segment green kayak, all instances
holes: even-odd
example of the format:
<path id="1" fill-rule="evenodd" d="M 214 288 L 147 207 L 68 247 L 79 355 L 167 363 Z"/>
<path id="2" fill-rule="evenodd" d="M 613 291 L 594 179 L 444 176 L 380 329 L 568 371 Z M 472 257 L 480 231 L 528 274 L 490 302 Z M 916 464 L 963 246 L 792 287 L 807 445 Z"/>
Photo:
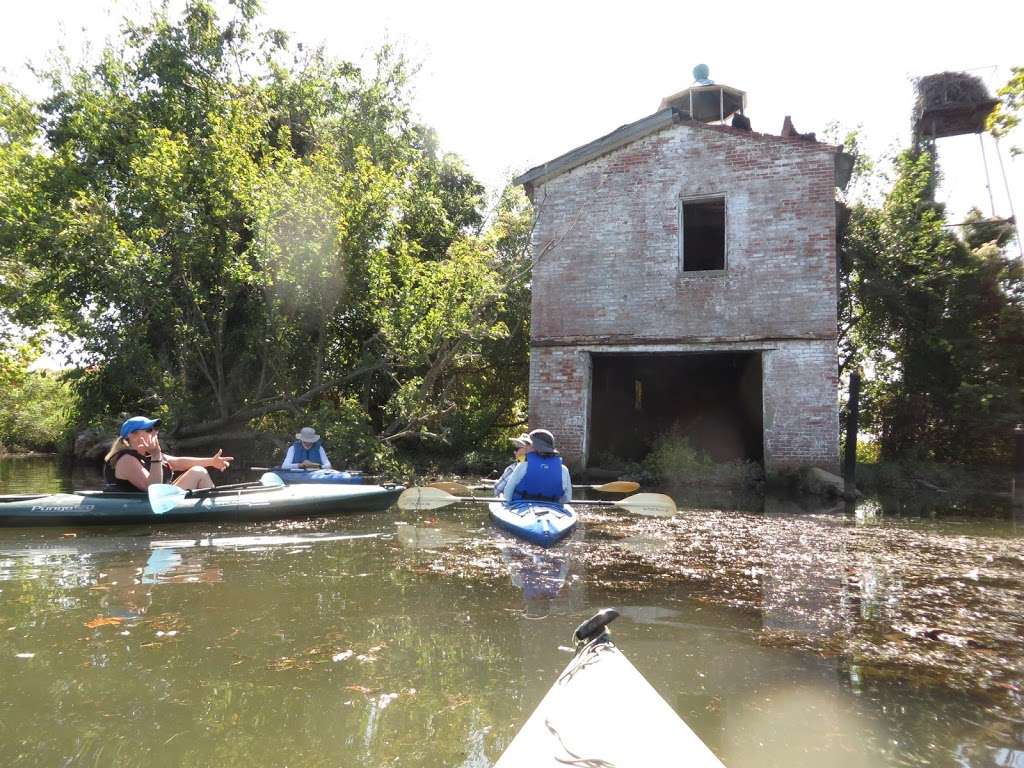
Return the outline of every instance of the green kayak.
<path id="1" fill-rule="evenodd" d="M 653 766 L 685 766 L 689 768 L 724 768 L 721 762 L 615 646 L 610 640 L 606 625 L 619 614 L 607 608 L 579 626 L 574 636 L 577 647 L 576 654 L 497 762 L 493 768 L 564 768 L 568 766 L 614 766 L 618 768 L 649 768 Z"/>
<path id="2" fill-rule="evenodd" d="M 0 496 L 0 526 L 140 524 L 204 521 L 254 521 L 293 517 L 327 516 L 351 512 L 371 512 L 387 510 L 405 488 L 393 485 L 305 485 L 270 487 L 256 486 L 215 489 L 182 494 L 164 514 L 154 514 L 147 494 L 138 492 L 84 491 L 46 495 Z"/>

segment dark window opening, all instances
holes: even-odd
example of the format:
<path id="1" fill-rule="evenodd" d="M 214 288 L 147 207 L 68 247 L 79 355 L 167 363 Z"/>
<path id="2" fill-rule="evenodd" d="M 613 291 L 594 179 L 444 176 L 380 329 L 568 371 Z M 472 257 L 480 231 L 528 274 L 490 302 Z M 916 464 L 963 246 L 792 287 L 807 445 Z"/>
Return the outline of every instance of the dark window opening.
<path id="1" fill-rule="evenodd" d="M 683 271 L 725 270 L 725 198 L 714 199 L 682 202 L 682 233 Z"/>
<path id="2" fill-rule="evenodd" d="M 669 431 L 685 436 L 693 446 L 719 462 L 737 459 L 763 460 L 762 374 L 761 357 L 759 352 L 715 353 L 601 354 L 593 355 L 589 464 L 599 466 L 606 456 L 639 462 L 647 455 L 657 437 Z"/>

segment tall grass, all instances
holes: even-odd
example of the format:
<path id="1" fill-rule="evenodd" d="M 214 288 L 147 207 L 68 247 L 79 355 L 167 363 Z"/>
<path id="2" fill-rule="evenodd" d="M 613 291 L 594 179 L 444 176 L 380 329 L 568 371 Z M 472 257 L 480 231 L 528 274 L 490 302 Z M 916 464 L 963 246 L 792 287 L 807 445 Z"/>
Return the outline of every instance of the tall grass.
<path id="1" fill-rule="evenodd" d="M 611 456 L 596 457 L 594 464 L 619 469 L 623 475 L 645 482 L 668 486 L 749 488 L 761 482 L 764 476 L 762 468 L 757 462 L 746 460 L 736 460 L 725 462 L 717 462 L 706 453 L 695 447 L 688 438 L 675 432 L 669 432 L 657 437 L 648 455 L 640 463 L 625 463 Z"/>

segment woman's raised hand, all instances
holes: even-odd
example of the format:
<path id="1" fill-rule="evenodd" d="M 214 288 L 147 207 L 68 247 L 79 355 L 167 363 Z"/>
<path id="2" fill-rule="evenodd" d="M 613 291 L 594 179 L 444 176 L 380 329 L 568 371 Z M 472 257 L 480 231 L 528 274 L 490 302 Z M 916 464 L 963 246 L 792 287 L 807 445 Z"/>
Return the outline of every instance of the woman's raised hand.
<path id="1" fill-rule="evenodd" d="M 225 456 L 222 455 L 222 450 L 218 450 L 216 454 L 212 457 L 211 457 L 209 466 L 222 471 L 228 468 L 235 457 Z"/>
<path id="2" fill-rule="evenodd" d="M 162 456 L 162 449 L 159 442 L 158 432 L 153 431 L 143 432 L 140 441 L 140 446 L 147 455 L 151 457 L 158 457 Z"/>

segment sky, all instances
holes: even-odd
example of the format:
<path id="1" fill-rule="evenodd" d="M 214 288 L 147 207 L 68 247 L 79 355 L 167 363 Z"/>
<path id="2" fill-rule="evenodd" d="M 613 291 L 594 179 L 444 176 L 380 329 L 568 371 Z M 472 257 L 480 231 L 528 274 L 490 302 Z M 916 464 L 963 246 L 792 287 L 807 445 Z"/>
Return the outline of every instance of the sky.
<path id="1" fill-rule="evenodd" d="M 661 98 L 691 85 L 693 65 L 706 62 L 714 80 L 746 91 L 753 130 L 777 134 L 788 114 L 799 131 L 822 133 L 829 123 L 861 130 L 871 154 L 879 155 L 909 143 L 914 77 L 948 70 L 969 71 L 985 80 L 992 91 L 1008 79 L 1011 65 L 1024 66 L 1024 3 L 989 0 L 966 2 L 801 2 L 663 3 L 635 0 L 629 3 L 523 0 L 514 4 L 478 2 L 264 0 L 266 22 L 306 44 L 323 44 L 332 55 L 368 66 L 374 51 L 386 42 L 396 45 L 421 67 L 414 81 L 414 107 L 422 121 L 436 129 L 443 148 L 458 154 L 492 191 L 514 175 L 656 111 Z M 73 57 L 87 57 L 87 42 L 95 49 L 116 32 L 123 16 L 145 17 L 153 4 L 146 0 L 3 0 L 0 34 L 0 78 L 35 96 L 43 93 L 25 63 L 45 63 L 47 53 L 63 43 Z M 989 201 L 981 146 L 976 135 L 939 140 L 939 154 L 944 176 L 939 195 L 955 220 L 973 205 L 995 215 L 1024 214 L 1024 156 L 1010 159 L 1009 144 L 1024 145 L 1024 129 L 1003 143 L 1001 155 L 1012 197 L 1008 198 L 992 137 L 984 144 L 993 202 Z M 182 7 L 185 0 L 170 0 L 172 9 Z"/>

